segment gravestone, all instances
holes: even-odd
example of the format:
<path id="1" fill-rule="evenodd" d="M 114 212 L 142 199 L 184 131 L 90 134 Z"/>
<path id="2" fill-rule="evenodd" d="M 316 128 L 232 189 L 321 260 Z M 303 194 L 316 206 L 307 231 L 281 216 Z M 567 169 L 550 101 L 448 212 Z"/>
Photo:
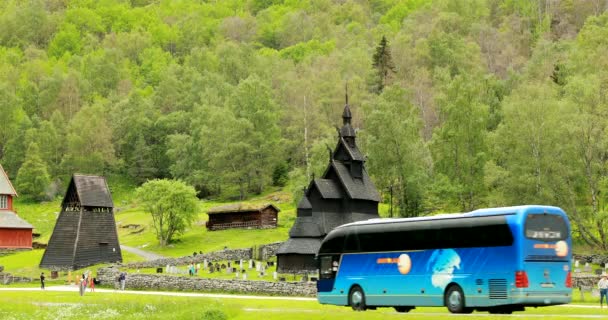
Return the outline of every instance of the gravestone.
<path id="1" fill-rule="evenodd" d="M 588 261 L 585 265 L 583 270 L 588 273 L 592 272 L 592 268 L 589 264 Z"/>

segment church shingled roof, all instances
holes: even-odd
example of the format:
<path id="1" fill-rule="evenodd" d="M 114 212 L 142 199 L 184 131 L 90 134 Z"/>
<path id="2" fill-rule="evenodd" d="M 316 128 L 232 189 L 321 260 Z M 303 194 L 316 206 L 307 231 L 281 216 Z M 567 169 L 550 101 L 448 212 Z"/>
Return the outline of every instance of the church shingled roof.
<path id="1" fill-rule="evenodd" d="M 339 199 L 343 197 L 343 195 L 339 187 L 333 180 L 327 179 L 315 179 L 314 182 L 318 189 L 324 199 Z"/>
<path id="2" fill-rule="evenodd" d="M 105 207 L 112 208 L 114 207 L 111 195 L 105 177 L 101 176 L 74 174 L 72 179 L 73 179 L 80 202 L 82 206 L 93 207 Z"/>
<path id="3" fill-rule="evenodd" d="M 362 179 L 353 179 L 348 168 L 342 163 L 338 161 L 332 161 L 331 165 L 332 165 L 341 181 L 343 186 L 351 198 L 353 199 L 370 200 L 380 202 L 381 198 L 378 192 L 366 171 L 367 170 L 363 170 Z"/>
<path id="4" fill-rule="evenodd" d="M 324 235 L 319 225 L 315 222 L 311 216 L 307 216 L 305 217 L 298 217 L 289 232 L 289 236 L 292 238 L 305 237 L 320 237 Z"/>
<path id="5" fill-rule="evenodd" d="M 297 209 L 312 209 L 312 206 L 307 196 L 304 194 L 302 197 L 302 198 L 298 204 Z"/>
<path id="6" fill-rule="evenodd" d="M 361 161 L 365 161 L 365 158 L 356 145 L 355 146 L 351 146 L 345 141 L 343 137 L 340 137 L 340 139 L 336 148 L 333 154 L 334 159 L 336 154 L 337 153 L 340 146 L 342 146 L 347 152 L 350 156 L 352 160 Z"/>
<path id="7" fill-rule="evenodd" d="M 316 255 L 321 245 L 321 238 L 290 238 L 280 246 L 276 253 L 277 255 L 284 254 L 311 254 Z"/>

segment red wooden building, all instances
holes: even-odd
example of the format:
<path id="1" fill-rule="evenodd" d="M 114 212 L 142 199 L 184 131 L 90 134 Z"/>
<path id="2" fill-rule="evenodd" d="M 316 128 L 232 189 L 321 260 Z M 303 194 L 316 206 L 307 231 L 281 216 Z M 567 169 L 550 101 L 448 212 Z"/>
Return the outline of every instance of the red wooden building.
<path id="1" fill-rule="evenodd" d="M 209 231 L 236 228 L 254 228 L 258 229 L 267 228 L 276 228 L 278 221 L 278 212 L 281 210 L 271 204 L 257 205 L 231 204 L 212 208 L 208 210 L 209 219 L 206 225 Z"/>
<path id="2" fill-rule="evenodd" d="M 2 166 L 0 164 L 0 249 L 32 249 L 32 234 L 33 226 L 18 216 L 13 209 L 13 197 L 18 196 Z"/>

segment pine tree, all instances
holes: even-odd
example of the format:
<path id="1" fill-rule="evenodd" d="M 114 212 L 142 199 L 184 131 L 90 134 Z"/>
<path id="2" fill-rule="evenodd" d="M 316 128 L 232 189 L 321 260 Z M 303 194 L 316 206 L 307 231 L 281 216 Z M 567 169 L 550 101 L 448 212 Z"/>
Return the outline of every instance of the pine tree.
<path id="1" fill-rule="evenodd" d="M 20 192 L 37 200 L 42 200 L 46 198 L 46 190 L 50 183 L 50 177 L 48 173 L 47 166 L 40 156 L 39 146 L 33 141 L 28 148 L 26 158 L 17 175 L 17 187 Z"/>
<path id="2" fill-rule="evenodd" d="M 375 70 L 375 73 L 372 85 L 373 86 L 372 90 L 379 95 L 388 84 L 391 75 L 397 73 L 392 59 L 388 42 L 385 36 L 383 36 L 373 56 L 373 66 Z"/>

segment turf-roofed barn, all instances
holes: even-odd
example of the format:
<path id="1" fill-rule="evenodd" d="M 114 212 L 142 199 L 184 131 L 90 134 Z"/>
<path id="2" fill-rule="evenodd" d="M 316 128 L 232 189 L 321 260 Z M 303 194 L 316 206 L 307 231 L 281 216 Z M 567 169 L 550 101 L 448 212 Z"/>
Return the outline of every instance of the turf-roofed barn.
<path id="1" fill-rule="evenodd" d="M 359 150 L 356 144 L 356 134 L 351 124 L 352 117 L 347 97 L 342 117 L 343 125 L 338 132 L 338 141 L 337 146 L 330 155 L 329 164 L 322 177 L 311 181 L 298 205 L 297 212 L 297 218 L 289 233 L 290 238 L 277 250 L 277 268 L 279 272 L 314 272 L 317 268 L 315 260 L 315 256 L 325 235 L 334 228 L 342 224 L 379 217 L 378 212 L 378 205 L 380 197 L 365 168 L 365 158 Z"/>
<path id="2" fill-rule="evenodd" d="M 70 182 L 65 196 L 62 203 L 62 209 L 55 226 L 54 230 L 40 264 L 41 268 L 56 269 L 77 269 L 104 262 L 123 262 L 114 218 L 112 197 L 105 178 L 100 176 L 74 174 Z"/>
<path id="3" fill-rule="evenodd" d="M 271 204 L 245 204 L 239 203 L 215 207 L 208 210 L 209 219 L 205 226 L 211 231 L 235 228 L 254 228 L 258 229 L 273 228 L 277 228 L 279 208 Z"/>
<path id="4" fill-rule="evenodd" d="M 32 234 L 33 226 L 23 219 L 18 216 L 13 207 L 13 197 L 18 196 L 2 166 L 0 164 L 0 251 L 11 250 L 32 249 Z"/>

